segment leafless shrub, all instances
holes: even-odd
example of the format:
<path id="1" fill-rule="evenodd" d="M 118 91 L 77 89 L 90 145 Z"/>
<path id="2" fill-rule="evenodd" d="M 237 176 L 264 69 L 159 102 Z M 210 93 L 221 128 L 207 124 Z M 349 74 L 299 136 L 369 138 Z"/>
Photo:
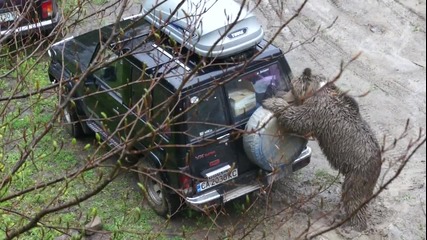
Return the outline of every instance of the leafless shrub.
<path id="1" fill-rule="evenodd" d="M 201 58 L 195 67 L 181 76 L 182 82 L 175 93 L 164 101 L 151 108 L 152 99 L 149 93 L 165 75 L 171 73 L 173 69 L 153 72 L 151 82 L 143 95 L 119 120 L 117 126 L 110 130 L 110 137 L 128 131 L 120 144 L 112 148 L 108 147 L 107 141 L 95 133 L 94 140 L 88 139 L 78 142 L 63 133 L 64 124 L 60 121 L 64 116 L 64 108 L 92 95 L 73 97 L 78 88 L 66 89 L 68 83 L 73 82 L 75 87 L 82 83 L 94 72 L 116 61 L 105 57 L 108 46 L 119 38 L 123 31 L 118 24 L 135 4 L 130 1 L 113 0 L 100 5 L 94 5 L 95 0 L 62 1 L 62 20 L 48 36 L 39 36 L 31 41 L 13 33 L 24 19 L 20 18 L 10 26 L 10 35 L 0 37 L 1 48 L 0 95 L 0 236 L 9 239 L 33 235 L 37 238 L 50 238 L 59 234 L 70 234 L 70 230 L 82 230 L 81 223 L 97 214 L 85 208 L 83 212 L 76 213 L 74 221 L 66 221 L 66 212 L 75 210 L 119 180 L 125 174 L 135 173 L 144 174 L 154 181 L 158 181 L 151 172 L 172 172 L 199 179 L 181 170 L 160 169 L 147 167 L 138 170 L 131 164 L 138 158 L 160 148 L 188 148 L 188 146 L 158 142 L 142 150 L 134 147 L 142 139 L 154 139 L 172 126 L 182 124 L 182 116 L 191 111 L 191 107 L 177 115 L 172 115 L 182 97 L 180 90 L 200 71 L 219 64 L 215 59 Z M 208 220 L 202 232 L 195 231 L 197 235 L 207 238 L 212 235 L 243 239 L 253 234 L 256 229 L 266 229 L 257 234 L 267 238 L 275 226 L 265 227 L 265 223 L 280 216 L 283 220 L 278 226 L 292 221 L 292 216 L 331 186 L 327 184 L 319 190 L 298 198 L 279 209 L 271 210 L 268 197 L 272 186 L 262 187 L 260 197 L 236 203 L 234 210 L 229 207 L 197 210 L 206 213 L 201 217 Z M 91 65 L 77 74 L 68 77 L 63 71 L 61 78 L 51 84 L 47 71 L 47 51 L 55 43 L 89 25 L 95 19 L 117 24 L 110 36 L 100 35 L 104 42 Z M 421 129 L 416 136 L 412 133 L 408 122 L 402 135 L 390 142 L 384 139 L 382 152 L 386 153 L 402 142 L 408 144 L 404 152 L 392 161 L 388 171 L 373 197 L 365 202 L 360 208 L 377 197 L 399 176 L 416 151 L 425 143 L 425 133 Z M 118 228 L 117 232 L 148 236 L 153 239 L 162 234 L 185 237 L 192 231 L 176 227 L 172 218 L 161 222 L 154 233 L 128 228 Z M 306 4 L 305 0 L 293 14 L 284 14 L 283 2 L 277 1 L 278 7 L 275 13 L 281 24 L 266 45 L 272 44 L 289 23 L 298 17 Z M 313 223 L 332 214 L 328 212 L 323 216 L 310 220 L 300 233 L 292 238 L 313 238 L 342 225 L 347 219 L 335 222 L 329 228 L 313 230 Z M 157 125 L 148 125 L 143 129 L 137 129 L 137 119 L 127 121 L 132 114 L 146 117 L 149 122 L 162 114 L 166 114 L 164 121 Z M 326 29 L 333 28 L 335 21 L 325 28 L 320 28 L 297 46 L 290 46 L 285 50 L 290 51 L 302 45 L 315 43 L 316 37 Z M 176 58 L 186 66 L 189 62 L 191 53 L 179 45 L 175 45 Z M 258 0 L 253 6 L 244 0 L 241 9 L 255 10 L 262 3 Z M 161 39 L 159 31 L 153 28 L 149 36 L 158 38 L 159 44 L 167 40 Z M 206 91 L 200 100 L 208 98 L 215 92 L 215 86 Z M 221 126 L 234 130 L 236 138 L 245 132 L 233 126 Z M 183 197 L 184 193 L 170 184 L 161 183 Z M 95 95 L 119 90 L 127 86 L 118 86 L 112 89 L 96 92 Z M 119 59 L 144 52 L 124 51 Z M 224 80 L 223 84 L 232 80 L 242 72 L 237 72 Z M 193 147 L 217 144 L 216 139 Z M 256 55 L 244 61 L 242 69 L 254 59 Z M 347 65 L 343 65 L 334 82 L 338 80 Z M 109 122 L 113 116 L 101 116 L 103 121 Z M 72 154 L 78 155 L 79 161 L 70 161 Z M 129 218 L 128 210 L 123 210 L 123 215 Z M 172 234 L 165 231 L 173 225 Z M 139 206 L 127 206 L 135 210 Z M 222 36 L 229 34 L 230 27 Z M 138 82 L 148 81 L 141 78 Z M 257 214 L 261 208 L 263 214 Z M 23 11 L 33 10 L 29 7 Z M 215 45 L 221 43 L 219 38 Z"/>

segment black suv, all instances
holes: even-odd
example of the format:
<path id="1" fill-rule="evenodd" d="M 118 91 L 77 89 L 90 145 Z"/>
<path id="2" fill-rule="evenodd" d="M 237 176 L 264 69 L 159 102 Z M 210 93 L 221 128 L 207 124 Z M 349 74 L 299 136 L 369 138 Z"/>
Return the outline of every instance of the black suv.
<path id="1" fill-rule="evenodd" d="M 61 19 L 61 15 L 58 10 L 58 6 L 56 0 L 0 0 L 0 38 L 7 37 L 12 38 L 15 34 L 19 35 L 48 34 L 54 28 Z"/>
<path id="2" fill-rule="evenodd" d="M 311 151 L 304 138 L 279 134 L 279 129 L 271 121 L 272 115 L 260 105 L 263 100 L 279 92 L 289 91 L 291 71 L 281 50 L 263 40 L 243 51 L 218 58 L 202 57 L 166 33 L 140 15 L 126 19 L 121 22 L 58 42 L 49 51 L 51 59 L 49 74 L 52 81 L 61 83 L 65 88 L 61 98 L 63 102 L 72 99 L 64 108 L 64 120 L 69 131 L 73 136 L 79 137 L 93 132 L 114 149 L 126 149 L 130 157 L 137 155 L 140 179 L 145 188 L 150 206 L 161 216 L 172 215 L 184 201 L 191 206 L 200 206 L 222 204 L 271 184 L 273 180 L 290 174 L 310 163 Z M 247 26 L 245 31 L 231 29 L 230 40 L 244 35 L 251 30 Z M 82 72 L 89 72 L 81 81 L 76 81 Z"/>

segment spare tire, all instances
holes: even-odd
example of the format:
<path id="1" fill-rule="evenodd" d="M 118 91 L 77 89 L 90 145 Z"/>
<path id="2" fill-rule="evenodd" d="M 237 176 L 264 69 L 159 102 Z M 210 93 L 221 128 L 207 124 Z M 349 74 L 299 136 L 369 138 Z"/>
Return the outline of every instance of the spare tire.
<path id="1" fill-rule="evenodd" d="M 243 137 L 243 142 L 245 151 L 249 159 L 263 170 L 272 171 L 277 167 L 283 164 L 290 164 L 305 149 L 307 142 L 305 138 L 287 133 L 284 133 L 281 129 L 276 118 L 271 111 L 260 107 L 253 114 L 250 118 L 246 126 L 246 132 Z"/>

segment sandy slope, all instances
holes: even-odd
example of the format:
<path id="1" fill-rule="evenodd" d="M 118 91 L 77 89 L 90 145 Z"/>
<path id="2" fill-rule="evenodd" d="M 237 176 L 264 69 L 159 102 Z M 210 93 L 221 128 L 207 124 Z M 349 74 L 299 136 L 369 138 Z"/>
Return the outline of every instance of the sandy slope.
<path id="1" fill-rule="evenodd" d="M 385 135 L 390 139 L 399 135 L 403 129 L 407 118 L 411 118 L 412 133 L 416 132 L 418 127 L 426 127 L 426 8 L 425 1 L 410 0 L 406 1 L 380 0 L 382 1 L 310 0 L 299 17 L 284 30 L 275 43 L 286 50 L 292 44 L 296 45 L 315 32 L 319 26 L 325 27 L 331 24 L 336 17 L 339 17 L 334 25 L 320 34 L 312 44 L 302 46 L 288 53 L 287 57 L 295 74 L 299 74 L 305 67 L 310 67 L 331 79 L 337 74 L 341 60 L 346 61 L 361 50 L 362 55 L 344 74 L 338 84 L 355 96 L 371 91 L 366 97 L 358 98 L 362 113 L 375 131 L 380 139 Z M 425 146 L 416 154 L 402 174 L 372 206 L 371 229 L 363 234 L 347 233 L 340 232 L 327 234 L 324 238 L 333 239 L 347 238 L 374 239 L 425 239 L 426 225 L 425 211 L 426 207 L 426 150 Z M 304 190 L 320 169 L 331 170 L 315 144 L 313 145 L 316 150 L 311 167 L 303 170 L 303 179 L 307 180 L 307 184 L 296 182 L 299 188 Z M 258 15 L 269 31 L 270 36 L 277 28 L 277 15 L 273 14 L 276 4 L 263 0 Z M 383 167 L 383 175 L 389 167 L 390 160 L 397 158 L 406 145 L 406 141 L 395 150 L 386 154 L 387 161 Z M 285 19 L 296 10 L 301 1 L 285 0 Z M 335 186 L 335 191 L 321 195 L 334 205 L 339 199 L 339 186 Z M 278 229 L 275 235 L 279 240 L 288 231 L 285 226 Z M 280 195 L 280 189 L 274 193 Z"/>

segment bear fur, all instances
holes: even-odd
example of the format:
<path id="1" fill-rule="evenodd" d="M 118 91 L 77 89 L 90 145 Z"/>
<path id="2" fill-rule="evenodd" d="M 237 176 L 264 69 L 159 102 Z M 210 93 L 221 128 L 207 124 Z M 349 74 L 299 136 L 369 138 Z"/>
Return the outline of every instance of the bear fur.
<path id="1" fill-rule="evenodd" d="M 287 131 L 304 136 L 315 137 L 331 166 L 346 177 L 342 186 L 342 201 L 346 215 L 350 217 L 350 223 L 355 229 L 360 231 L 366 229 L 367 211 L 366 205 L 355 213 L 359 206 L 372 196 L 377 181 L 381 171 L 381 148 L 372 130 L 360 114 L 358 105 L 355 99 L 342 91 L 332 83 L 327 83 L 324 77 L 312 74 L 308 67 L 301 76 L 292 80 L 292 93 L 295 99 L 295 104 L 290 105 L 281 97 L 267 99 L 263 102 L 264 107 L 272 111 L 278 119 L 281 126 Z"/>

